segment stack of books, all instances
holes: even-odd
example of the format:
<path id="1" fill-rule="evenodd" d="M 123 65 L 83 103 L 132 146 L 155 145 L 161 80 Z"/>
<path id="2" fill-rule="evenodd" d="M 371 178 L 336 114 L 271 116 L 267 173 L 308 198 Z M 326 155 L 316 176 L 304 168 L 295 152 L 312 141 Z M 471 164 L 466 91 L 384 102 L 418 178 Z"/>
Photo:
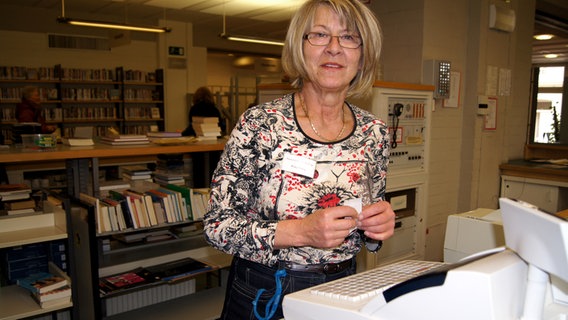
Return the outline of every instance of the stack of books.
<path id="1" fill-rule="evenodd" d="M 101 143 L 120 146 L 121 145 L 134 145 L 149 144 L 150 141 L 146 135 L 126 134 L 121 134 L 117 135 L 109 135 L 101 137 L 100 140 Z"/>
<path id="2" fill-rule="evenodd" d="M 38 273 L 32 274 L 24 278 L 17 280 L 17 285 L 28 290 L 36 302 L 43 308 L 47 308 L 71 302 L 71 289 L 69 280 L 64 276 L 49 272 Z"/>
<path id="3" fill-rule="evenodd" d="M 120 167 L 122 179 L 126 181 L 142 181 L 140 180 L 148 181 L 152 182 L 152 171 L 147 167 L 143 165 L 132 165 L 128 166 L 122 166 Z"/>
<path id="4" fill-rule="evenodd" d="M 154 182 L 162 186 L 165 186 L 170 184 L 177 185 L 186 185 L 189 178 L 189 173 L 185 171 L 185 164 L 183 154 L 160 154 L 156 157 L 158 158 L 156 165 L 156 168 L 153 174 Z"/>
<path id="5" fill-rule="evenodd" d="M 219 125 L 219 117 L 206 117 L 192 116 L 192 126 L 195 132 L 197 137 L 201 140 L 208 139 L 216 139 L 221 136 L 222 136 L 221 129 Z"/>
<path id="6" fill-rule="evenodd" d="M 35 212 L 36 204 L 34 200 L 30 198 L 31 189 L 28 185 L 24 184 L 4 184 L 0 186 L 0 199 L 4 207 L 5 212 L 4 213 L 8 215 L 13 215 L 25 213 L 31 213 Z"/>

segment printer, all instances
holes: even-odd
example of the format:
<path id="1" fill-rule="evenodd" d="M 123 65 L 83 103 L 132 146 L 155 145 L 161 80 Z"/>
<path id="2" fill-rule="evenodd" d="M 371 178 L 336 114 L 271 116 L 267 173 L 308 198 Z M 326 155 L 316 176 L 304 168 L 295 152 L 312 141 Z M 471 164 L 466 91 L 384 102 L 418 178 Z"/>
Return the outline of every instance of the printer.
<path id="1" fill-rule="evenodd" d="M 453 263 L 457 262 L 473 254 L 494 248 L 500 247 L 505 245 L 505 240 L 501 212 L 500 210 L 483 208 L 479 208 L 474 210 L 462 213 L 450 215 L 447 220 L 446 232 L 444 243 L 444 262 Z"/>

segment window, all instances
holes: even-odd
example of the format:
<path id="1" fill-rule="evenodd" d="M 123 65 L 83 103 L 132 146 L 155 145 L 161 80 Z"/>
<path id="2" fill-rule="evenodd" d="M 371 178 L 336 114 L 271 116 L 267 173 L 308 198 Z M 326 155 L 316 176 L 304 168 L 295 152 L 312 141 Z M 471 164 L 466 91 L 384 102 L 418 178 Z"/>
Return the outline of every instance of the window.
<path id="1" fill-rule="evenodd" d="M 533 68 L 533 90 L 532 105 L 530 143 L 553 143 L 568 142 L 566 135 L 568 135 L 568 130 L 564 130 L 566 136 L 560 137 L 563 112 L 567 116 L 563 118 L 568 120 L 568 107 L 563 107 L 568 101 L 564 99 L 567 82 L 568 70 L 565 66 L 538 66 Z"/>

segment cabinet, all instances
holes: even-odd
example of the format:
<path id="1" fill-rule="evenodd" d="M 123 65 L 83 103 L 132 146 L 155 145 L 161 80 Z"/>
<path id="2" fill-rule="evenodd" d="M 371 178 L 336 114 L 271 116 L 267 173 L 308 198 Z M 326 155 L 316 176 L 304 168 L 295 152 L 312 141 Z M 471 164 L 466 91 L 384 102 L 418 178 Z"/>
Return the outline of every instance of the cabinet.
<path id="1" fill-rule="evenodd" d="M 74 319 L 98 319 L 106 315 L 109 308 L 105 303 L 114 297 L 100 298 L 98 287 L 99 277 L 128 271 L 140 266 L 151 266 L 188 257 L 207 263 L 215 270 L 228 266 L 231 257 L 208 247 L 200 236 L 178 239 L 173 242 L 156 243 L 149 246 L 144 246 L 117 248 L 109 253 L 102 252 L 100 244 L 111 237 L 113 233 L 97 234 L 95 230 L 94 216 L 85 207 L 77 204 L 70 207 L 67 218 L 70 222 L 58 232 L 52 231 L 32 230 L 33 237 L 38 237 L 45 231 L 51 238 L 55 232 L 58 239 L 66 239 L 68 231 L 72 240 L 70 247 L 70 272 L 74 288 L 73 305 Z M 133 147 L 120 147 L 105 145 L 99 145 L 77 148 L 59 145 L 54 150 L 47 152 L 36 152 L 12 146 L 6 151 L 0 151 L 0 163 L 24 168 L 36 164 L 42 166 L 62 162 L 66 168 L 70 195 L 78 199 L 79 192 L 87 192 L 97 189 L 99 163 L 118 162 L 163 154 L 220 151 L 224 146 L 224 139 L 215 141 L 201 141 L 189 144 L 160 146 L 152 144 Z M 3 232 L 4 225 L 0 223 L 0 243 L 4 246 L 17 245 L 22 238 L 32 242 L 18 228 L 16 232 Z M 165 285 L 147 287 L 150 292 L 145 296 L 134 296 L 138 292 L 143 293 L 143 290 L 135 290 L 130 298 L 135 301 L 167 295 L 160 289 L 169 285 Z M 19 288 L 7 287 L 11 290 L 0 289 L 0 314 L 5 311 L 4 301 L 11 301 L 18 298 L 14 294 L 14 290 Z M 223 291 L 215 288 L 194 294 L 197 302 L 204 296 L 212 296 L 222 301 L 215 306 L 222 305 Z M 191 287 L 193 282 L 185 281 L 171 287 L 185 294 L 193 293 L 196 289 Z M 59 226 L 66 219 L 65 212 L 57 216 L 59 222 L 53 224 Z M 217 276 L 218 272 L 210 272 L 209 280 L 212 287 Z M 17 240 L 4 239 L 4 235 L 17 235 Z M 157 229 L 169 228 L 174 225 L 161 225 Z M 22 317 L 17 315 L 5 319 L 18 319 Z M 154 300 L 145 300 L 153 303 L 162 302 Z M 193 294 L 187 299 L 193 301 Z M 40 312 L 48 312 L 44 308 Z M 192 224 L 185 222 L 180 225 Z"/>
<path id="2" fill-rule="evenodd" d="M 19 216 L 5 216 L 0 218 L 0 249 L 31 244 L 58 240 L 63 239 L 67 239 L 66 215 L 62 208 L 45 206 L 44 209 L 44 214 L 39 215 Z M 72 307 L 72 303 L 49 308 L 42 309 L 33 299 L 27 290 L 15 285 L 0 287 L 0 319 L 4 320 L 13 319 L 20 319 L 57 311 Z"/>
<path id="3" fill-rule="evenodd" d="M 163 71 L 161 69 L 152 71 L 126 70 L 122 67 L 111 69 L 88 69 L 66 68 L 58 65 L 53 67 L 38 68 L 16 67 L 0 67 L 0 126 L 7 145 L 11 142 L 11 125 L 17 122 L 15 111 L 25 87 L 34 86 L 39 88 L 43 108 L 42 112 L 48 124 L 57 125 L 61 130 L 61 136 L 73 136 L 76 126 L 92 126 L 96 137 L 104 135 L 107 129 L 112 127 L 123 133 L 143 134 L 149 131 L 164 131 Z"/>

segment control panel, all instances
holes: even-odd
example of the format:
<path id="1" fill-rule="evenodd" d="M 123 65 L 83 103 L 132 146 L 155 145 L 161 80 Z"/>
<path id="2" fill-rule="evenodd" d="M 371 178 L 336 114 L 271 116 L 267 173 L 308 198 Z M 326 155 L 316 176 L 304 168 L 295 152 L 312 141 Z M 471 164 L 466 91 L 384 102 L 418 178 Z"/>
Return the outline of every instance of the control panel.
<path id="1" fill-rule="evenodd" d="M 391 150 L 389 164 L 389 171 L 399 169 L 424 169 L 424 158 L 425 132 L 426 128 L 425 121 L 425 115 L 426 101 L 423 99 L 389 97 L 388 102 L 388 117 L 387 122 L 391 139 Z"/>

